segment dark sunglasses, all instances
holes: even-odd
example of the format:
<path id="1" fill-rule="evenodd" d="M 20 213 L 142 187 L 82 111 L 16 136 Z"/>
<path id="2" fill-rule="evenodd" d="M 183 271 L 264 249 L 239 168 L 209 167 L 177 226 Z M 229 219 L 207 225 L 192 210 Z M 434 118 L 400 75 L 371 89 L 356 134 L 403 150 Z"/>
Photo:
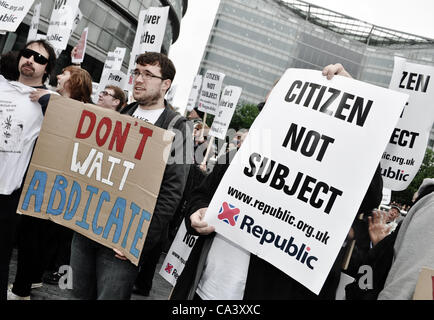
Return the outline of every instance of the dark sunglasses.
<path id="1" fill-rule="evenodd" d="M 32 56 L 33 56 L 35 62 L 39 64 L 44 65 L 48 63 L 48 59 L 44 57 L 44 56 L 33 50 L 26 48 L 21 51 L 21 56 L 22 56 L 28 59 Z"/>

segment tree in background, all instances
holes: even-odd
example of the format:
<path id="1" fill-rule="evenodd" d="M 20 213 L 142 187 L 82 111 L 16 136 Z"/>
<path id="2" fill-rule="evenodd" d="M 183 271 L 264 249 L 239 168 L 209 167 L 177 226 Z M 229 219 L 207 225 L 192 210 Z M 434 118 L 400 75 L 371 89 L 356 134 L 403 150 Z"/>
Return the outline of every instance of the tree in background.
<path id="1" fill-rule="evenodd" d="M 232 128 L 236 131 L 237 131 L 241 129 L 249 129 L 256 117 L 258 116 L 259 112 L 257 105 L 253 104 L 245 103 L 244 104 L 238 105 L 237 106 L 230 124 L 228 128 Z"/>
<path id="2" fill-rule="evenodd" d="M 397 192 L 392 192 L 391 200 L 401 204 L 412 205 L 412 199 L 414 194 L 418 189 L 422 183 L 425 178 L 434 178 L 434 151 L 428 148 L 425 154 L 424 159 L 418 172 L 413 180 L 410 184 L 405 190 Z"/>

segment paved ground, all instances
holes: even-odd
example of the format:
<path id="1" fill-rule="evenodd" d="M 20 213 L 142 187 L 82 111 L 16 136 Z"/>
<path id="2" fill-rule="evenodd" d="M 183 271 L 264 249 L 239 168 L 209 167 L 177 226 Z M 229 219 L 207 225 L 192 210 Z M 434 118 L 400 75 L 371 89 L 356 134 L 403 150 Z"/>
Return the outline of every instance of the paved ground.
<path id="1" fill-rule="evenodd" d="M 156 270 L 153 281 L 153 286 L 151 290 L 150 295 L 146 297 L 139 295 L 133 295 L 131 300 L 167 300 L 171 290 L 172 286 L 165 280 L 159 275 L 162 263 L 164 259 L 164 255 L 162 255 L 158 264 Z M 52 285 L 44 283 L 42 287 L 36 289 L 32 289 L 31 296 L 31 300 L 76 300 L 72 295 L 70 290 L 66 289 L 62 289 L 57 285 Z M 9 282 L 11 283 L 15 280 L 16 266 L 16 250 L 14 250 L 10 268 Z"/>

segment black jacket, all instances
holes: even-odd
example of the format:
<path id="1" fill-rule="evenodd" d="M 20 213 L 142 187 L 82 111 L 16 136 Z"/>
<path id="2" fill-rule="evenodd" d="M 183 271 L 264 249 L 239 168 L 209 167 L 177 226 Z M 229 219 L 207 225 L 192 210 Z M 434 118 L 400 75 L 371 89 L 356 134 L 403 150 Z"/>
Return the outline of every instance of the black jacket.
<path id="1" fill-rule="evenodd" d="M 346 251 L 344 247 L 339 253 L 320 293 L 316 295 L 299 283 L 266 261 L 250 253 L 250 260 L 243 299 L 246 300 L 294 300 L 321 299 L 334 300 L 340 279 L 342 261 Z M 197 241 L 181 274 L 177 281 L 171 296 L 171 300 L 185 300 L 192 299 L 196 290 L 198 284 L 205 264 L 207 255 L 212 243 L 215 233 L 205 236 L 200 236 Z M 208 206 L 229 164 L 216 164 L 213 170 L 194 191 L 190 204 L 187 210 L 187 216 L 185 220 L 188 232 L 194 235 L 198 235 L 193 228 L 191 228 L 189 216 L 199 209 Z M 377 170 L 369 188 L 360 209 L 375 205 L 378 199 L 381 201 L 382 185 L 381 173 Z M 380 184 L 376 183 L 380 180 Z"/>
<path id="2" fill-rule="evenodd" d="M 143 264 L 143 259 L 158 243 L 166 241 L 168 234 L 168 226 L 181 200 L 193 157 L 192 134 L 192 129 L 189 121 L 184 117 L 173 111 L 166 105 L 165 109 L 155 123 L 155 126 L 175 132 L 175 137 L 172 144 L 171 155 L 166 166 L 156 204 L 150 225 L 142 251 L 139 265 Z M 125 114 L 132 115 L 139 105 L 137 103 L 133 103 L 124 107 L 120 113 Z"/>

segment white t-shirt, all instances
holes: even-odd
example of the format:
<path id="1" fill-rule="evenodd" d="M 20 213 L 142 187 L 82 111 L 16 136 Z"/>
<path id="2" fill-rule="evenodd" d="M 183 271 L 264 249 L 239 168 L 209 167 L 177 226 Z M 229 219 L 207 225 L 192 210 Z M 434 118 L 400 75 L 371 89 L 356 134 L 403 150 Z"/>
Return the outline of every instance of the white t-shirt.
<path id="1" fill-rule="evenodd" d="M 135 118 L 137 118 L 149 123 L 154 124 L 158 119 L 164 110 L 164 108 L 148 110 L 140 108 L 140 105 L 135 111 L 132 116 Z"/>
<path id="2" fill-rule="evenodd" d="M 29 98 L 29 92 L 36 90 L 27 86 L 15 81 L 9 83 L 4 77 L 0 76 L 0 180 L 0 194 L 8 195 L 20 187 L 26 170 L 30 161 L 35 141 L 39 134 L 43 119 L 43 115 L 41 107 L 38 102 L 32 102 Z"/>
<path id="3" fill-rule="evenodd" d="M 196 291 L 200 298 L 204 300 L 240 300 L 243 298 L 248 269 L 250 260 L 250 253 L 236 244 L 220 235 L 216 234 L 214 238 L 206 260 L 205 268 Z"/>

